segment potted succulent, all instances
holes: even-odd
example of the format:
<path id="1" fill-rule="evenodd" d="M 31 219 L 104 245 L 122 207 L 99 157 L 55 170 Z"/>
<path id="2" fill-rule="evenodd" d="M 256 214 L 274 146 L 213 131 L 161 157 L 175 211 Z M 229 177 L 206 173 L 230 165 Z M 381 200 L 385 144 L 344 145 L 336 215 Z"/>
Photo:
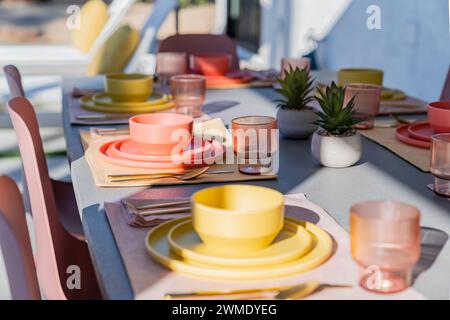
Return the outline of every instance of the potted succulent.
<path id="1" fill-rule="evenodd" d="M 309 138 L 317 129 L 315 122 L 319 119 L 309 104 L 314 98 L 312 94 L 313 88 L 313 82 L 307 69 L 302 69 L 289 67 L 285 72 L 283 79 L 276 79 L 281 88 L 274 89 L 283 97 L 275 101 L 278 102 L 277 121 L 280 133 L 285 137 L 289 138 L 300 139 Z"/>
<path id="2" fill-rule="evenodd" d="M 315 122 L 320 128 L 314 133 L 311 146 L 312 154 L 323 166 L 339 168 L 348 167 L 356 163 L 362 157 L 362 144 L 361 137 L 357 131 L 352 126 L 362 120 L 355 117 L 354 102 L 354 97 L 344 106 L 345 89 L 337 86 L 333 81 L 332 86 L 326 87 L 325 91 L 318 90 L 318 94 L 317 99 L 322 110 L 317 112 L 319 119 Z"/>

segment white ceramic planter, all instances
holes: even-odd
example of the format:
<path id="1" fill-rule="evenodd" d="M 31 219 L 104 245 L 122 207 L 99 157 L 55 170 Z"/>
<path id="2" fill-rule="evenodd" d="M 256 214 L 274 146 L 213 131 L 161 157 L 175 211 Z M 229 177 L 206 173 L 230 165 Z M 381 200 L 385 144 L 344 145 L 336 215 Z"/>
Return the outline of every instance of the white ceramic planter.
<path id="1" fill-rule="evenodd" d="M 279 108 L 277 112 L 277 121 L 279 130 L 281 135 L 287 138 L 300 139 L 304 139 L 309 137 L 317 130 L 318 126 L 312 123 L 318 119 L 318 117 L 311 109 L 293 110 Z"/>
<path id="2" fill-rule="evenodd" d="M 313 135 L 311 149 L 313 155 L 323 166 L 337 168 L 345 168 L 353 165 L 358 161 L 359 161 L 362 155 L 362 143 L 360 134 L 356 132 L 354 135 L 341 137 L 335 136 L 329 136 L 321 135 L 318 130 Z"/>

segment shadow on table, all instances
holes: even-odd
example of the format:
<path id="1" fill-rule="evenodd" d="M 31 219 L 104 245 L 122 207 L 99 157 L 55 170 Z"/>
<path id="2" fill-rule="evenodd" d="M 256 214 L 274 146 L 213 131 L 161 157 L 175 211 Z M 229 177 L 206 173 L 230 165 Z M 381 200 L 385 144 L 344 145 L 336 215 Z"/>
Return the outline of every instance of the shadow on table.
<path id="1" fill-rule="evenodd" d="M 285 216 L 293 216 L 301 220 L 310 222 L 314 224 L 318 223 L 320 219 L 319 215 L 313 211 L 302 207 L 289 205 L 285 205 Z"/>
<path id="2" fill-rule="evenodd" d="M 418 278 L 420 274 L 429 269 L 433 264 L 447 241 L 449 237 L 447 233 L 441 230 L 433 228 L 425 227 L 421 227 L 421 253 L 419 261 L 416 265 L 413 270 L 413 282 Z"/>
<path id="3" fill-rule="evenodd" d="M 202 108 L 203 112 L 207 114 L 211 114 L 221 112 L 240 104 L 240 103 L 236 101 L 224 100 L 219 100 L 221 101 L 216 101 L 205 104 Z"/>

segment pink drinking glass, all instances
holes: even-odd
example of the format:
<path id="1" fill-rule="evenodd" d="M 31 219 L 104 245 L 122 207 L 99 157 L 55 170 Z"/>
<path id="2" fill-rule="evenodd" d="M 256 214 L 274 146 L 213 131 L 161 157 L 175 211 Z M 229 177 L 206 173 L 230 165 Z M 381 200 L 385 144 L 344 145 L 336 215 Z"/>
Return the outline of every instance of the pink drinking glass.
<path id="1" fill-rule="evenodd" d="M 434 188 L 435 192 L 446 197 L 450 197 L 450 133 L 443 133 L 441 134 L 437 134 L 432 136 L 431 154 L 431 172 L 435 178 Z"/>
<path id="2" fill-rule="evenodd" d="M 382 293 L 391 293 L 401 291 L 410 286 L 412 281 L 412 269 L 419 259 L 420 255 L 420 212 L 416 207 L 402 203 L 387 201 L 369 201 L 356 204 L 351 208 L 350 215 L 351 254 L 362 270 L 362 274 L 360 278 L 360 285 L 367 290 Z"/>
<path id="3" fill-rule="evenodd" d="M 300 69 L 304 69 L 306 68 L 309 72 L 311 64 L 311 59 L 307 58 L 282 58 L 281 65 L 281 76 L 280 74 L 281 79 L 284 79 L 285 71 L 290 69 L 290 67 L 294 69 L 297 67 Z"/>
<path id="4" fill-rule="evenodd" d="M 186 52 L 161 52 L 156 55 L 156 72 L 158 76 L 159 81 L 162 87 L 166 87 L 170 85 L 170 79 L 172 76 L 186 74 L 188 70 L 188 58 Z"/>
<path id="5" fill-rule="evenodd" d="M 273 163 L 272 158 L 278 147 L 278 130 L 276 118 L 268 116 L 246 116 L 232 119 L 233 148 L 238 162 L 238 167 L 240 172 L 254 175 L 268 173 L 273 170 Z"/>
<path id="6" fill-rule="evenodd" d="M 374 124 L 374 118 L 378 115 L 380 108 L 381 86 L 369 84 L 347 84 L 345 87 L 345 91 L 344 106 L 355 96 L 355 106 L 356 116 L 365 120 L 354 125 L 355 128 L 360 129 L 369 129 L 373 128 Z"/>
<path id="7" fill-rule="evenodd" d="M 172 96 L 175 104 L 176 112 L 194 117 L 198 117 L 202 115 L 201 108 L 205 100 L 206 84 L 205 76 L 189 74 L 187 75 L 179 75 L 171 77 L 171 86 Z"/>

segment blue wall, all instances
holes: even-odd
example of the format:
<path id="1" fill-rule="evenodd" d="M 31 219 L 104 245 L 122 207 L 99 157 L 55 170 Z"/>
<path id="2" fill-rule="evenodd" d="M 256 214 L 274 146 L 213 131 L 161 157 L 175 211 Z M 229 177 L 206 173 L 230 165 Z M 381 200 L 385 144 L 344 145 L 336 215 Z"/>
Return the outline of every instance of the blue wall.
<path id="1" fill-rule="evenodd" d="M 450 62 L 449 5 L 447 0 L 353 0 L 347 11 L 329 34 L 325 40 L 320 43 L 317 52 L 319 68 L 337 70 L 344 67 L 373 67 L 382 68 L 385 72 L 385 85 L 405 90 L 410 94 L 421 98 L 427 101 L 435 100 L 439 97 Z M 367 15 L 366 10 L 372 3 L 381 7 L 381 30 L 369 30 L 366 26 Z"/>

